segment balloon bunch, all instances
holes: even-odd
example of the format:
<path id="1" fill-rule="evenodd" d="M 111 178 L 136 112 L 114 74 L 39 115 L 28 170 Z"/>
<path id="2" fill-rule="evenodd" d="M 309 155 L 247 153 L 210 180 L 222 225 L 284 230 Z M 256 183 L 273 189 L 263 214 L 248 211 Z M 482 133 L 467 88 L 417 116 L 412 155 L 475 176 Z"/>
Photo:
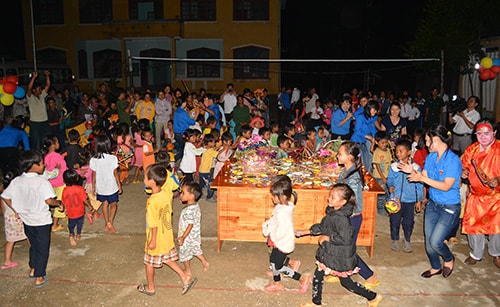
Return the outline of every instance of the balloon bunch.
<path id="1" fill-rule="evenodd" d="M 485 57 L 481 59 L 480 63 L 480 67 L 478 68 L 479 72 L 479 76 L 480 80 L 485 81 L 495 79 L 497 75 L 500 71 L 500 60 L 499 58 L 495 58 L 493 59 L 489 57 Z"/>
<path id="2" fill-rule="evenodd" d="M 25 92 L 24 88 L 18 85 L 19 80 L 17 76 L 11 75 L 0 80 L 0 102 L 5 106 L 9 106 L 13 104 L 15 98 L 19 99 L 25 97 Z"/>

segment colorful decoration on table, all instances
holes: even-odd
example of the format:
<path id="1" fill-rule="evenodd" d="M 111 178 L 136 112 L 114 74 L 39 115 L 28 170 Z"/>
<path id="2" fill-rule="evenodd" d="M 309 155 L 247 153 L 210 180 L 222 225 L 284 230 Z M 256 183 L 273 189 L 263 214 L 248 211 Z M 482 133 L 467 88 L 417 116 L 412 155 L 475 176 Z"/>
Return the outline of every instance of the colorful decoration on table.
<path id="1" fill-rule="evenodd" d="M 269 167 L 270 160 L 276 156 L 276 152 L 270 151 L 270 148 L 263 138 L 259 135 L 254 135 L 249 139 L 242 142 L 238 145 L 238 149 L 235 154 L 235 158 L 239 159 L 241 161 L 242 171 L 246 174 L 259 174 L 264 173 L 268 171 Z"/>
<path id="2" fill-rule="evenodd" d="M 19 80 L 17 76 L 13 75 L 10 75 L 0 80 L 0 102 L 5 106 L 9 106 L 13 104 L 15 98 L 19 99 L 25 97 L 25 91 L 22 87 L 18 85 Z"/>
<path id="3" fill-rule="evenodd" d="M 483 57 L 480 62 L 480 64 L 476 64 L 476 68 L 479 72 L 479 76 L 480 80 L 484 81 L 491 80 L 495 79 L 497 75 L 500 71 L 500 59 L 498 58 Z"/>

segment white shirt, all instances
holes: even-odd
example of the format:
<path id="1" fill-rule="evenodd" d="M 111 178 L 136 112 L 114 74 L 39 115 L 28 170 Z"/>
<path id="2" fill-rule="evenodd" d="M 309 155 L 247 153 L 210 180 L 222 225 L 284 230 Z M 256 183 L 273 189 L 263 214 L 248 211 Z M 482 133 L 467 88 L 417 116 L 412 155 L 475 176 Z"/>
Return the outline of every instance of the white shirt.
<path id="1" fill-rule="evenodd" d="M 292 94 L 291 101 L 292 105 L 293 103 L 299 101 L 300 97 L 300 90 L 298 88 L 294 88 Z"/>
<path id="2" fill-rule="evenodd" d="M 118 186 L 114 175 L 114 171 L 118 166 L 118 160 L 116 156 L 105 153 L 103 158 L 99 159 L 92 157 L 89 164 L 91 170 L 96 172 L 96 179 L 95 190 L 97 194 L 104 195 L 111 195 L 118 192 Z"/>
<path id="3" fill-rule="evenodd" d="M 463 118 L 461 117 L 457 114 L 453 115 L 453 119 L 456 123 L 454 129 L 453 127 L 453 132 L 457 134 L 472 134 L 473 130 L 473 129 L 468 127 Z M 475 124 L 479 121 L 480 117 L 480 116 L 479 112 L 474 109 L 470 111 L 464 110 L 464 114 L 467 119 L 468 120 L 474 124 Z"/>
<path id="4" fill-rule="evenodd" d="M 30 113 L 30 120 L 34 122 L 43 122 L 48 121 L 47 108 L 47 106 L 45 102 L 45 98 L 49 95 L 47 93 L 44 89 L 38 99 L 34 94 L 29 95 L 31 96 L 26 96 L 29 107 Z"/>
<path id="5" fill-rule="evenodd" d="M 187 142 L 185 144 L 184 150 L 184 154 L 179 167 L 182 172 L 187 173 L 192 173 L 196 172 L 196 156 L 200 155 L 206 151 L 206 149 L 202 148 L 196 148 L 193 143 Z"/>
<path id="6" fill-rule="evenodd" d="M 306 101 L 305 110 L 306 114 L 311 113 L 314 108 L 315 108 L 316 104 L 316 102 L 319 98 L 319 97 L 316 93 L 312 95 L 311 99 L 307 102 Z"/>
<path id="7" fill-rule="evenodd" d="M 316 107 L 312 109 L 311 118 L 312 119 L 319 119 L 321 118 L 321 114 L 323 114 L 323 109 L 320 107 Z"/>
<path id="8" fill-rule="evenodd" d="M 223 97 L 224 113 L 228 114 L 232 113 L 232 112 L 234 108 L 237 104 L 237 96 L 233 93 L 226 93 Z"/>
<path id="9" fill-rule="evenodd" d="M 410 111 L 408 113 L 408 120 L 415 120 L 420 117 L 420 109 L 419 111 L 418 107 L 413 107 L 415 108 L 410 107 Z"/>
<path id="10" fill-rule="evenodd" d="M 411 105 L 408 102 L 404 104 L 400 104 L 401 109 L 400 116 L 401 117 L 407 119 L 405 118 L 409 118 L 409 113 L 411 109 Z"/>
<path id="11" fill-rule="evenodd" d="M 271 217 L 262 224 L 262 232 L 265 237 L 269 236 L 277 248 L 284 253 L 290 253 L 294 251 L 295 243 L 294 220 L 293 215 L 294 205 L 291 202 L 287 205 L 277 204 L 274 208 Z"/>
<path id="12" fill-rule="evenodd" d="M 48 199 L 57 197 L 52 186 L 48 180 L 44 177 L 35 173 L 25 173 L 13 179 L 9 186 L 5 189 L 1 196 L 6 199 L 10 199 L 12 203 L 12 206 L 19 215 L 20 219 L 28 226 L 40 226 L 52 224 L 52 220 L 51 213 L 49 209 L 49 205 L 45 202 Z"/>

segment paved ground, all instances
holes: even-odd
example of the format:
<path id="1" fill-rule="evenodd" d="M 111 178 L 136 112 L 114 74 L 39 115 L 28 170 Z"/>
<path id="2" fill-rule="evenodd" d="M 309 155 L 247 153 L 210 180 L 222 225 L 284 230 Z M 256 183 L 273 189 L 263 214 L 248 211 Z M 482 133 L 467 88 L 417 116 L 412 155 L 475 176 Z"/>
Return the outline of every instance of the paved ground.
<path id="1" fill-rule="evenodd" d="M 262 243 L 224 242 L 221 254 L 216 251 L 216 233 L 217 229 L 216 204 L 201 201 L 203 216 L 203 249 L 210 263 L 210 270 L 203 274 L 201 262 L 193 260 L 193 272 L 200 280 L 193 290 L 184 296 L 180 296 L 181 284 L 175 273 L 166 267 L 156 271 L 157 294 L 151 297 L 137 293 L 136 285 L 145 281 L 144 266 L 142 262 L 144 238 L 144 206 L 146 198 L 139 184 L 125 186 L 116 221 L 117 234 L 108 234 L 103 228 L 104 224 L 101 219 L 92 225 L 85 224 L 82 240 L 77 247 L 70 247 L 66 233 L 59 232 L 53 235 L 48 270 L 50 280 L 47 286 L 36 290 L 32 281 L 28 280 L 28 249 L 25 242 L 17 243 L 14 252 L 14 260 L 20 263 L 18 268 L 0 271 L 0 305 L 5 306 L 296 306 L 310 300 L 310 294 L 298 294 L 298 282 L 285 279 L 286 292 L 269 294 L 262 291 L 263 287 L 270 280 L 265 274 L 268 262 L 266 246 Z M 463 260 L 469 255 L 465 236 L 459 236 L 459 243 L 452 246 L 457 262 L 452 276 L 447 279 L 437 276 L 430 279 L 422 279 L 419 275 L 429 267 L 423 247 L 422 214 L 417 217 L 413 239 L 414 253 L 410 254 L 392 252 L 389 248 L 390 244 L 388 218 L 378 217 L 375 256 L 370 260 L 363 248 L 358 251 L 378 274 L 382 284 L 375 289 L 385 296 L 380 306 L 500 306 L 500 270 L 493 265 L 489 256 L 475 266 L 464 265 Z M 348 292 L 338 284 L 331 283 L 325 285 L 324 306 L 366 306 L 365 300 Z M 312 273 L 314 262 L 315 245 L 297 245 L 293 258 L 302 260 L 301 272 Z M 180 206 L 177 199 L 174 203 L 174 221 L 177 221 Z M 359 275 L 354 278 L 360 281 Z"/>

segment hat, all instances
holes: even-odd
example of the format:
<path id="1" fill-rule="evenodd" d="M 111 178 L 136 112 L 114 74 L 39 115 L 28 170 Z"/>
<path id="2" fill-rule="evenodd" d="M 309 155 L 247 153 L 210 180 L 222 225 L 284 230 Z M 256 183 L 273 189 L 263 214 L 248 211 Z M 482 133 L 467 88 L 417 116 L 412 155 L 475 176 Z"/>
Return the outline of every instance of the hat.
<path id="1" fill-rule="evenodd" d="M 255 116 L 251 121 L 249 125 L 251 126 L 249 127 L 255 128 L 255 124 L 258 122 L 260 122 L 262 128 L 263 127 L 265 126 L 264 122 L 261 117 L 257 116 Z"/>

